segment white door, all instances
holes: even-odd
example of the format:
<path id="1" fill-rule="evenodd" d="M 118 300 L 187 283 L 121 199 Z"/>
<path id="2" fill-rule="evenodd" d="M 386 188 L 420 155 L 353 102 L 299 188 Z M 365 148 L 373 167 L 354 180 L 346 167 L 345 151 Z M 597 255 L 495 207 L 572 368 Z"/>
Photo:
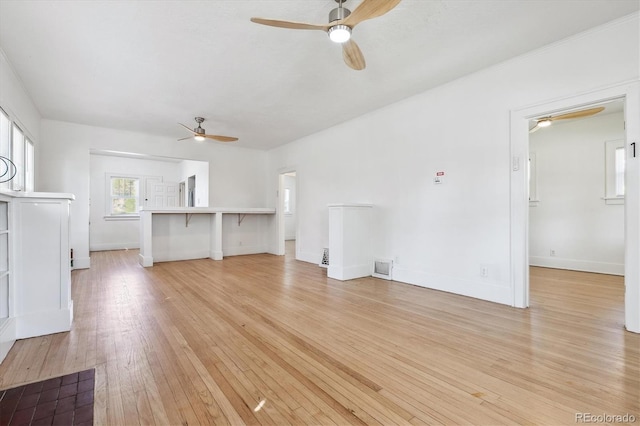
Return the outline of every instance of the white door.
<path id="1" fill-rule="evenodd" d="M 162 182 L 154 180 L 147 181 L 147 184 L 145 202 L 145 206 L 149 208 L 156 208 L 179 207 L 179 198 L 178 183 L 168 182 Z"/>

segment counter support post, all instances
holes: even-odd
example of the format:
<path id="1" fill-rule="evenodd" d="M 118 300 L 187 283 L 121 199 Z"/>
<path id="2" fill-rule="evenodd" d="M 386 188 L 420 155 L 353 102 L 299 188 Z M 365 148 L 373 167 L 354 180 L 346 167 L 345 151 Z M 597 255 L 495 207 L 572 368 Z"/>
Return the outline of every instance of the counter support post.
<path id="1" fill-rule="evenodd" d="M 140 244 L 139 263 L 144 267 L 148 267 L 153 266 L 152 247 L 152 212 L 148 211 L 140 211 Z"/>
<path id="2" fill-rule="evenodd" d="M 223 212 L 217 212 L 211 215 L 211 227 L 210 258 L 214 260 L 223 260 L 222 241 L 222 220 Z"/>

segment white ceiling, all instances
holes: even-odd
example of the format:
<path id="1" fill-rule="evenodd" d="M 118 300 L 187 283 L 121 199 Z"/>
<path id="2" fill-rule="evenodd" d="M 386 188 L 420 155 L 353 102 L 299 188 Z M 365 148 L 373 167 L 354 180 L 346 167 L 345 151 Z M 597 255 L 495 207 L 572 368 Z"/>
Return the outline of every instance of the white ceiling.
<path id="1" fill-rule="evenodd" d="M 326 22 L 329 11 L 336 6 L 335 0 L 83 1 L 54 1 L 0 0 L 0 45 L 44 118 L 162 135 L 177 139 L 188 135 L 176 122 L 194 126 L 193 116 L 205 116 L 204 128 L 210 133 L 240 137 L 237 146 L 266 149 L 278 146 L 499 62 L 639 10 L 639 0 L 404 0 L 387 15 L 360 24 L 353 33 L 367 61 L 367 70 L 354 72 L 343 63 L 340 46 L 333 44 L 323 32 L 279 29 L 250 23 L 251 16 L 319 23 Z M 362 0 L 348 0 L 344 5 L 353 10 Z"/>

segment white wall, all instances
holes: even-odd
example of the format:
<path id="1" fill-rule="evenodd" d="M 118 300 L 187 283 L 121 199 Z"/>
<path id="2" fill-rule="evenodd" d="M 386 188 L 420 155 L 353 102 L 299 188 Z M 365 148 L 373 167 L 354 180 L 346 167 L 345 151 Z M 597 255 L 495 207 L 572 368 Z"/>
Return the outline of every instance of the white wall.
<path id="1" fill-rule="evenodd" d="M 605 154 L 605 141 L 625 138 L 623 113 L 617 113 L 563 123 L 557 122 L 530 135 L 530 151 L 536 155 L 537 182 L 537 197 L 539 202 L 529 210 L 529 252 L 531 265 L 624 275 L 624 205 L 606 204 L 604 200 Z M 556 255 L 550 255 L 552 249 Z"/>
<path id="2" fill-rule="evenodd" d="M 195 207 L 208 207 L 209 197 L 209 163 L 201 161 L 185 160 L 181 162 L 181 166 L 179 182 L 185 182 L 185 187 L 187 187 L 188 178 L 191 176 L 196 176 Z M 184 194 L 184 206 L 188 206 L 187 197 L 187 190 Z"/>
<path id="3" fill-rule="evenodd" d="M 636 14 L 629 17 L 458 80 L 273 150 L 269 154 L 270 187 L 275 195 L 279 170 L 294 168 L 298 173 L 298 249 L 301 260 L 319 263 L 323 247 L 328 247 L 328 204 L 346 202 L 370 203 L 374 205 L 373 256 L 395 259 L 393 275 L 396 280 L 508 304 L 512 304 L 510 273 L 510 110 L 639 78 L 639 20 Z M 436 186 L 432 180 L 438 171 L 445 171 L 445 183 Z M 482 267 L 488 268 L 488 277 L 481 277 Z M 270 206 L 278 205 L 273 197 Z"/>
<path id="4" fill-rule="evenodd" d="M 19 125 L 19 126 L 34 144 L 36 155 L 38 155 L 38 149 L 40 142 L 40 123 L 41 117 L 39 112 L 32 101 L 29 95 L 24 88 L 20 79 L 14 72 L 3 51 L 0 48 L 0 107 L 8 114 L 10 119 Z M 36 186 L 38 180 L 37 171 L 36 169 Z"/>
<path id="5" fill-rule="evenodd" d="M 41 176 L 39 190 L 47 191 L 70 192 L 76 194 L 76 201 L 72 203 L 71 220 L 71 241 L 75 256 L 74 268 L 90 267 L 89 244 L 90 150 L 108 150 L 207 161 L 210 165 L 209 186 L 210 190 L 209 205 L 214 206 L 243 207 L 264 207 L 266 202 L 265 166 L 266 156 L 265 152 L 211 143 L 198 143 L 194 141 L 184 141 L 178 142 L 172 138 L 49 120 L 44 119 L 41 124 L 42 141 L 40 151 L 41 162 L 37 166 Z"/>
<path id="6" fill-rule="evenodd" d="M 128 248 L 139 248 L 139 218 L 105 218 L 108 212 L 108 206 L 106 200 L 108 188 L 107 175 L 112 173 L 137 176 L 141 178 L 140 187 L 140 194 L 145 195 L 144 181 L 142 177 L 159 177 L 164 182 L 178 182 L 181 166 L 180 162 L 142 159 L 96 154 L 90 154 L 90 169 L 91 173 L 90 184 L 90 251 L 123 249 Z"/>

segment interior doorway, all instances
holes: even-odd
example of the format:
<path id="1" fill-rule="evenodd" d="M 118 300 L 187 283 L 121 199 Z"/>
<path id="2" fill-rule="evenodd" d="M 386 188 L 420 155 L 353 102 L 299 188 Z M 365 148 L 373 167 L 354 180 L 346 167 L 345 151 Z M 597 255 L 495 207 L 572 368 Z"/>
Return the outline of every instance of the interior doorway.
<path id="1" fill-rule="evenodd" d="M 180 207 L 184 207 L 186 203 L 185 202 L 185 197 L 186 189 L 185 181 L 180 181 L 182 182 L 179 182 L 178 192 L 179 202 L 178 206 Z"/>
<path id="2" fill-rule="evenodd" d="M 640 163 L 634 146 L 640 135 L 640 84 L 634 82 L 519 110 L 512 111 L 511 118 L 511 275 L 513 306 L 524 308 L 529 306 L 529 177 L 528 170 L 530 120 L 541 117 L 557 114 L 563 111 L 584 109 L 596 104 L 601 104 L 616 100 L 624 101 L 624 108 L 626 161 L 624 175 L 625 183 L 624 230 L 625 326 L 629 331 L 640 332 L 640 271 L 638 259 L 640 258 Z"/>
<path id="3" fill-rule="evenodd" d="M 586 106 L 576 110 L 560 111 L 551 116 L 536 117 L 530 121 L 529 146 L 529 247 L 530 285 L 531 305 L 551 308 L 558 291 L 562 294 L 581 294 L 588 291 L 614 311 L 622 312 L 624 305 L 623 299 L 605 297 L 613 291 L 624 294 L 624 251 L 625 247 L 624 216 L 624 172 L 625 156 L 624 103 L 621 99 L 604 103 Z M 573 310 L 580 306 L 581 298 L 570 297 L 559 310 Z M 610 315 L 610 311 L 593 308 L 590 315 Z M 550 120 L 547 126 L 538 127 L 545 120 Z"/>
<path id="4" fill-rule="evenodd" d="M 294 255 L 297 260 L 299 247 L 298 240 L 298 231 L 299 227 L 297 210 L 298 202 L 298 176 L 296 170 L 291 169 L 281 171 L 279 175 L 277 219 L 278 223 L 278 254 L 282 255 L 286 254 L 289 256 Z"/>
<path id="5" fill-rule="evenodd" d="M 530 121 L 529 146 L 529 263 L 533 266 L 624 276 L 624 249 L 625 245 L 624 222 L 624 172 L 625 156 L 624 103 L 621 99 L 568 111 L 560 111 L 551 116 L 537 117 Z M 537 123 L 552 119 L 548 126 L 539 128 Z"/>
<path id="6" fill-rule="evenodd" d="M 195 207 L 196 203 L 195 201 L 196 187 L 196 177 L 194 174 L 193 176 L 189 176 L 187 182 L 187 206 L 190 207 Z"/>

